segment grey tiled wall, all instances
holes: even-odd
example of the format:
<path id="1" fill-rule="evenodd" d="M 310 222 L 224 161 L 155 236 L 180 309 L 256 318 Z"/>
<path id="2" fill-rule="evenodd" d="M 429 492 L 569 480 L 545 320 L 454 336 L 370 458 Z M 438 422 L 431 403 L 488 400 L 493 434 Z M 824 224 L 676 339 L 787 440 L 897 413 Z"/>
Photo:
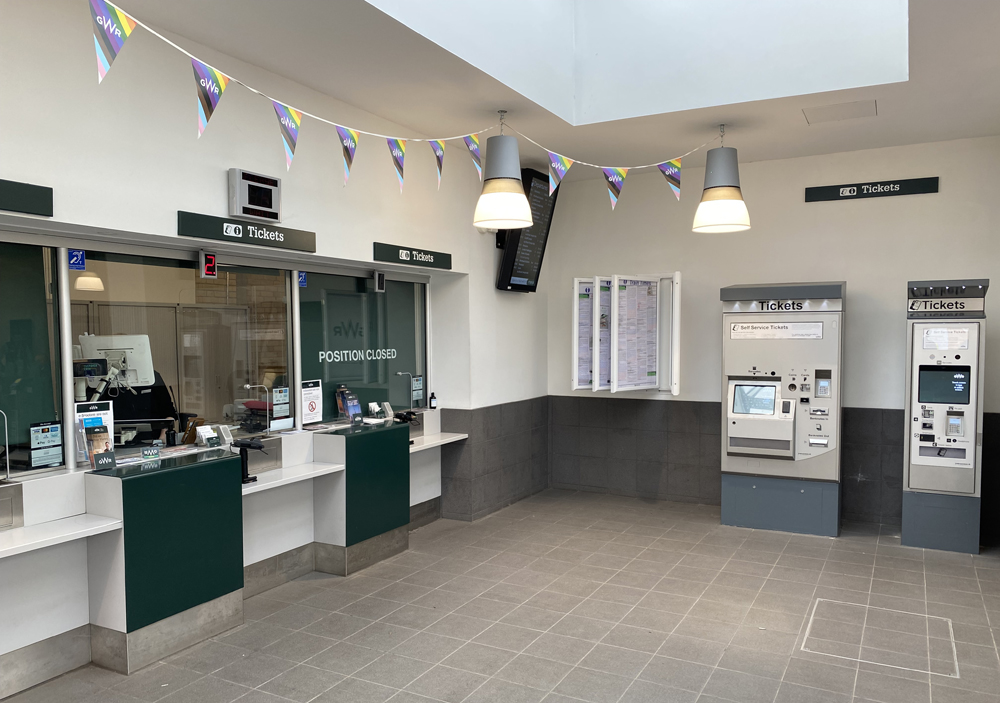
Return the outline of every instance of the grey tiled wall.
<path id="1" fill-rule="evenodd" d="M 549 397 L 532 399 L 471 410 L 442 409 L 441 426 L 443 432 L 460 432 L 469 434 L 468 440 L 442 446 L 442 486 L 441 509 L 442 517 L 467 520 L 477 519 L 548 487 L 549 452 L 548 439 Z"/>
<path id="2" fill-rule="evenodd" d="M 902 409 L 843 408 L 841 435 L 841 517 L 845 520 L 899 525 L 901 521 L 903 466 L 904 415 Z"/>
<path id="3" fill-rule="evenodd" d="M 551 456 L 550 486 L 572 488 L 633 496 L 716 504 L 720 503 L 720 419 L 721 405 L 716 403 L 552 396 L 550 400 Z"/>

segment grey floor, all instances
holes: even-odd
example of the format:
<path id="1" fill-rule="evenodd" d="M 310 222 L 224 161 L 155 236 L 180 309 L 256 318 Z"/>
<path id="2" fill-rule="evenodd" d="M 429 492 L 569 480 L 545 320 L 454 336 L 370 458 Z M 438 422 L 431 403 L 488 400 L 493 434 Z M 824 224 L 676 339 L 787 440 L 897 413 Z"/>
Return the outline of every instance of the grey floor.
<path id="1" fill-rule="evenodd" d="M 897 529 L 851 525 L 836 539 L 720 527 L 717 508 L 549 490 L 472 524 L 441 520 L 412 534 L 410 551 L 346 579 L 313 574 L 246 601 L 247 624 L 127 678 L 87 666 L 9 700 L 23 703 L 171 701 L 261 703 L 266 701 L 507 703 L 772 702 L 1000 703 L 1000 555 L 974 557 L 900 547 Z"/>

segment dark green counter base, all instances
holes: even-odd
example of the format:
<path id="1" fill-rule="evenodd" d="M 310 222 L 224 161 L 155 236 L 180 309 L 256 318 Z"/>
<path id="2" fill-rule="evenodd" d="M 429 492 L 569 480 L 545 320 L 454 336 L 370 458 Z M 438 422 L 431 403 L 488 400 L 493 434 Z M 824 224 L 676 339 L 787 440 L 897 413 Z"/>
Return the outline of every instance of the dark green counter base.
<path id="1" fill-rule="evenodd" d="M 315 542 L 315 567 L 317 571 L 344 576 L 354 573 L 385 559 L 408 550 L 408 524 L 347 547 Z"/>
<path id="2" fill-rule="evenodd" d="M 95 664 L 122 674 L 130 674 L 159 660 L 216 635 L 243 624 L 243 599 L 242 588 L 177 614 L 127 634 L 91 624 L 91 643 L 92 659 Z"/>

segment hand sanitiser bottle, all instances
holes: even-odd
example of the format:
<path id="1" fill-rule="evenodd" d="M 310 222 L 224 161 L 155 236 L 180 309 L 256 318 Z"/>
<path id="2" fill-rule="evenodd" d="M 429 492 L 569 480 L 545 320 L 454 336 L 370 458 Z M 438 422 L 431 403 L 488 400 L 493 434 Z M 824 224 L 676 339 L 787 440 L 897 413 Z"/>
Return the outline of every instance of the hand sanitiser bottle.
<path id="1" fill-rule="evenodd" d="M 429 398 L 429 409 L 436 409 L 438 402 L 434 393 L 432 392 Z"/>

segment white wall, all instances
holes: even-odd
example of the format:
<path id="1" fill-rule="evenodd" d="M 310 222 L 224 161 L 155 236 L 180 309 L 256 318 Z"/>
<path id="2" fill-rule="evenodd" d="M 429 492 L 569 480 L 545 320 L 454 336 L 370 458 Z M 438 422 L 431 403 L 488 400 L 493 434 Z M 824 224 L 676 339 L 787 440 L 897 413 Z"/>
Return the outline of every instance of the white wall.
<path id="1" fill-rule="evenodd" d="M 681 201 L 677 203 L 660 173 L 630 172 L 616 211 L 611 211 L 603 178 L 562 184 L 541 280 L 549 299 L 549 393 L 569 395 L 571 368 L 570 296 L 573 276 L 681 271 L 683 276 L 681 399 L 715 401 L 720 397 L 721 337 L 720 288 L 731 284 L 847 280 L 845 332 L 845 406 L 903 408 L 906 282 L 911 279 L 990 278 L 1000 288 L 1000 197 L 1000 138 L 990 137 L 741 165 L 741 181 L 754 228 L 745 234 L 697 235 L 690 232 L 704 177 L 703 169 L 684 169 Z M 940 175 L 940 193 L 839 202 L 804 203 L 804 187 Z M 992 372 L 1000 361 L 1000 323 L 988 329 L 985 410 L 1000 411 L 1000 374 Z M 986 296 L 987 317 L 1000 319 L 1000 289 Z"/>
<path id="2" fill-rule="evenodd" d="M 54 187 L 54 220 L 175 237 L 178 209 L 220 216 L 227 215 L 227 168 L 235 166 L 283 177 L 283 225 L 317 232 L 318 255 L 371 262 L 373 240 L 451 252 L 455 270 L 469 273 L 465 287 L 475 306 L 440 305 L 433 328 L 435 359 L 449 360 L 443 349 L 468 349 L 467 358 L 490 358 L 498 376 L 523 378 L 524 362 L 494 353 L 496 337 L 528 340 L 533 358 L 545 357 L 545 296 L 514 296 L 493 290 L 493 240 L 480 236 L 470 222 L 481 185 L 462 142 L 450 142 L 439 192 L 431 150 L 425 143 L 409 142 L 406 157 L 406 185 L 401 196 L 385 140 L 362 135 L 348 188 L 344 188 L 341 149 L 334 128 L 305 117 L 292 170 L 286 173 L 277 119 L 270 102 L 231 82 L 202 138 L 197 139 L 197 96 L 189 59 L 138 27 L 99 86 L 88 3 L 76 0 L 43 0 L 5 5 L 0 36 L 0 116 L 0 177 Z M 372 131 L 407 135 L 413 132 L 253 66 L 183 40 L 177 41 L 221 70 L 302 109 Z M 443 407 L 472 407 L 545 394 L 545 372 L 527 382 L 504 384 L 470 374 L 469 363 L 436 363 L 432 383 Z M 453 275 L 440 280 L 443 290 L 455 288 Z M 432 303 L 443 297 L 432 290 Z"/>

